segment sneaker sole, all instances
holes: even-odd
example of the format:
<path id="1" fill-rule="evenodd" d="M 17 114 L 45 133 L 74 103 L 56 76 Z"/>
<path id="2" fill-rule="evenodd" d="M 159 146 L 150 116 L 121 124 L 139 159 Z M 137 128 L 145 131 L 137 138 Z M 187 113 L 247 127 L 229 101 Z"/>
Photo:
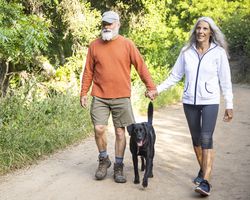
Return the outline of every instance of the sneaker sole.
<path id="1" fill-rule="evenodd" d="M 196 189 L 195 187 L 195 192 L 196 192 L 202 195 L 203 196 L 209 196 L 210 195 L 210 191 L 209 193 L 205 191 L 198 187 Z"/>

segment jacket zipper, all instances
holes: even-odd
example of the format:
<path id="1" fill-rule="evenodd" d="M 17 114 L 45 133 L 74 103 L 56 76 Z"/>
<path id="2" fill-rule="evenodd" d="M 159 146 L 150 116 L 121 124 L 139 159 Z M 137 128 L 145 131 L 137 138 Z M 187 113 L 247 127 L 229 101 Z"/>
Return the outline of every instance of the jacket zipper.
<path id="1" fill-rule="evenodd" d="M 200 59 L 199 53 L 195 50 L 197 49 L 194 49 L 197 54 L 199 61 L 197 71 L 195 85 L 195 89 L 194 93 L 195 91 L 194 96 L 194 105 L 196 105 L 197 91 L 198 78 L 199 74 L 200 64 L 204 56 L 210 51 L 216 47 L 217 47 L 217 45 L 215 46 L 207 51 L 207 52 L 204 53 Z"/>

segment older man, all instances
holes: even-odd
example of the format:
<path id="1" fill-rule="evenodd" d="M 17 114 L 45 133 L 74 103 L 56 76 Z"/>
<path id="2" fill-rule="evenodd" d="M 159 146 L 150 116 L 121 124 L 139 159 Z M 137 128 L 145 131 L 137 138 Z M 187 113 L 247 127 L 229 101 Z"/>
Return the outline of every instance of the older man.
<path id="1" fill-rule="evenodd" d="M 108 11 L 102 14 L 102 28 L 101 37 L 91 42 L 88 51 L 84 72 L 82 78 L 82 82 L 80 98 L 81 105 L 85 108 L 87 104 L 87 94 L 92 83 L 92 90 L 91 92 L 92 100 L 90 112 L 95 134 L 95 139 L 99 152 L 99 165 L 96 171 L 95 176 L 97 180 L 101 180 L 105 178 L 107 171 L 107 169 L 112 165 L 107 152 L 107 141 L 105 131 L 106 127 L 108 124 L 108 119 L 111 113 L 115 130 L 115 152 L 114 175 L 115 182 L 120 183 L 125 183 L 126 179 L 123 170 L 123 159 L 126 146 L 125 127 L 135 122 L 130 99 L 131 95 L 131 80 L 130 76 L 131 68 L 131 64 L 133 64 L 141 79 L 144 83 L 148 91 L 157 90 L 153 82 L 143 59 L 138 50 L 132 41 L 120 35 L 119 34 L 120 23 L 119 16 L 116 12 Z"/>

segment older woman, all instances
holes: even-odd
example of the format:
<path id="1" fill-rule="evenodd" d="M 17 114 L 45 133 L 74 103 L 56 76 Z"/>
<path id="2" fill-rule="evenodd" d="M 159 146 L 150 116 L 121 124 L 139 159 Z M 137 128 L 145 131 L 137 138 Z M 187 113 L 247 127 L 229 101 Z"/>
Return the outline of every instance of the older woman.
<path id="1" fill-rule="evenodd" d="M 231 77 L 228 57 L 227 44 L 221 31 L 212 19 L 208 17 L 200 17 L 194 26 L 188 44 L 182 49 L 169 77 L 157 87 L 157 91 L 152 91 L 147 93 L 147 96 L 153 100 L 157 95 L 179 81 L 185 76 L 185 85 L 183 95 L 183 105 L 185 114 L 191 134 L 195 153 L 200 167 L 198 175 L 194 180 L 194 184 L 198 184 L 194 190 L 204 196 L 210 195 L 210 177 L 214 158 L 213 141 L 213 133 L 215 128 L 220 100 L 220 88 L 225 100 L 225 108 L 224 121 L 230 121 L 233 116 L 233 99 Z"/>

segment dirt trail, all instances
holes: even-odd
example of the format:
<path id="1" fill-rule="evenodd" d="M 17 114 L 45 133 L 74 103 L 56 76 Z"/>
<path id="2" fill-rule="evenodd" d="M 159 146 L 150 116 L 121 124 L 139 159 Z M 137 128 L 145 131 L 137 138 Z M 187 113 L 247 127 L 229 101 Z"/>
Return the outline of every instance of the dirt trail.
<path id="1" fill-rule="evenodd" d="M 125 170 L 127 177 L 127 183 L 123 184 L 114 184 L 112 168 L 109 169 L 106 179 L 102 181 L 95 181 L 94 174 L 97 164 L 97 151 L 93 137 L 90 137 L 80 144 L 58 153 L 45 160 L 41 161 L 36 165 L 31 166 L 29 169 L 20 170 L 12 174 L 0 177 L 0 200 L 115 200 L 119 199 L 124 200 L 160 200 L 164 199 L 171 200 L 181 200 L 200 199 L 200 196 L 193 192 L 194 186 L 191 182 L 198 170 L 198 166 L 192 149 L 191 140 L 183 112 L 182 104 L 167 107 L 154 113 L 154 125 L 157 133 L 156 150 L 156 154 L 154 162 L 154 178 L 149 180 L 149 188 L 143 189 L 141 185 L 133 185 L 133 170 L 131 156 L 128 146 L 125 153 Z M 212 177 L 212 193 L 208 200 L 250 200 L 250 136 L 250 86 L 234 85 L 234 120 L 230 123 L 226 123 L 222 122 L 223 110 L 223 104 L 222 103 L 214 138 L 214 144 L 216 152 L 216 157 Z M 108 150 L 111 158 L 113 159 L 114 151 L 113 146 L 114 142 L 113 131 L 111 127 L 109 129 L 109 143 Z M 140 117 L 137 121 L 144 121 L 146 117 Z"/>

